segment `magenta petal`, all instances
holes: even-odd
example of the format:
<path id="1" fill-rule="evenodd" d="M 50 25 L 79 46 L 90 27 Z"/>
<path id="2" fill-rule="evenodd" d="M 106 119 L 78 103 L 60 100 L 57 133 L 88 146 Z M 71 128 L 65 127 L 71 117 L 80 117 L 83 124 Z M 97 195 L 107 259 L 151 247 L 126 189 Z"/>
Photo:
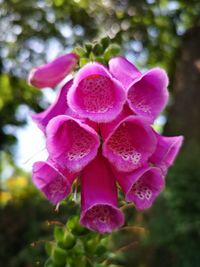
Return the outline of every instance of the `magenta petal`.
<path id="1" fill-rule="evenodd" d="M 137 79 L 129 86 L 128 91 L 128 102 L 130 107 L 136 114 L 148 117 L 153 121 L 165 107 L 168 101 L 168 96 L 169 96 L 167 88 L 168 84 L 168 79 L 167 75 L 165 71 L 159 68 L 154 68 L 144 74 Z"/>
<path id="2" fill-rule="evenodd" d="M 39 161 L 33 164 L 33 182 L 38 189 L 43 192 L 47 199 L 55 205 L 56 205 L 70 194 L 72 184 L 76 177 L 76 174 L 72 174 L 68 171 L 65 169 L 64 171 L 56 164 L 51 161 L 43 162 L 45 161 Z"/>
<path id="3" fill-rule="evenodd" d="M 111 73 L 115 78 L 121 82 L 124 87 L 125 88 L 127 89 L 132 82 L 141 75 L 140 71 L 131 63 L 125 58 L 120 56 L 118 56 L 110 59 L 109 64 L 109 69 Z"/>
<path id="4" fill-rule="evenodd" d="M 124 222 L 124 216 L 121 210 L 117 206 L 117 191 L 114 178 L 108 163 L 105 158 L 102 157 L 100 153 L 98 155 L 83 171 L 81 179 L 81 218 L 80 220 L 81 224 L 90 229 L 103 233 L 110 232 L 114 229 L 122 226 Z"/>
<path id="5" fill-rule="evenodd" d="M 46 128 L 46 127 L 49 121 L 54 117 L 58 115 L 60 115 L 68 113 L 67 111 L 69 110 L 66 97 L 67 95 L 67 93 L 72 84 L 73 80 L 69 80 L 60 90 L 59 93 L 55 102 L 44 111 L 39 113 L 36 113 L 32 115 L 32 118 L 38 126 L 44 133 Z"/>
<path id="6" fill-rule="evenodd" d="M 119 184 L 124 192 L 126 196 L 126 201 L 131 202 L 133 202 L 138 210 L 142 210 L 151 207 L 151 206 L 155 199 L 160 193 L 163 189 L 165 185 L 165 181 L 161 171 L 159 168 L 146 166 L 129 173 L 126 174 L 122 173 L 115 173 L 115 175 Z"/>
<path id="7" fill-rule="evenodd" d="M 103 155 L 120 171 L 129 172 L 142 166 L 148 159 L 152 155 L 156 148 L 156 138 L 153 131 L 146 120 L 142 117 L 136 116 L 130 116 L 120 122 L 110 134 L 106 139 L 103 145 Z"/>
<path id="8" fill-rule="evenodd" d="M 101 136 L 103 140 L 104 141 L 108 136 L 121 121 L 127 117 L 131 115 L 133 115 L 133 111 L 129 108 L 128 104 L 126 103 L 123 108 L 123 109 L 119 115 L 113 120 L 112 121 L 107 123 L 103 123 L 99 124 L 99 128 L 101 133 Z"/>
<path id="9" fill-rule="evenodd" d="M 78 120 L 68 116 L 64 115 L 60 115 L 52 119 L 47 126 L 46 132 L 47 134 L 47 149 L 51 157 L 61 165 L 66 167 L 72 172 L 77 172 L 84 168 L 97 154 L 98 148 L 100 144 L 99 137 L 94 129 Z"/>
<path id="10" fill-rule="evenodd" d="M 157 141 L 157 147 L 155 151 L 149 160 L 152 163 L 156 166 L 161 168 L 164 174 L 166 174 L 167 169 L 173 164 L 178 154 L 183 142 L 183 136 L 176 136 L 170 137 L 162 136 L 156 133 Z"/>
<path id="11" fill-rule="evenodd" d="M 98 63 L 94 62 L 88 64 L 81 68 L 74 78 L 74 82 L 68 93 L 68 103 L 70 108 L 76 112 L 83 118 L 87 118 L 93 121 L 98 122 L 107 122 L 113 120 L 120 113 L 122 109 L 126 99 L 126 95 L 124 90 L 121 84 L 115 79 L 111 75 L 107 69 L 102 65 Z"/>
<path id="12" fill-rule="evenodd" d="M 78 56 L 77 55 L 73 53 L 69 53 L 59 57 L 49 63 L 43 65 L 33 69 L 30 73 L 28 77 L 28 82 L 29 84 L 39 88 L 49 87 L 53 87 L 57 85 L 60 82 L 74 69 L 76 65 L 78 60 Z"/>

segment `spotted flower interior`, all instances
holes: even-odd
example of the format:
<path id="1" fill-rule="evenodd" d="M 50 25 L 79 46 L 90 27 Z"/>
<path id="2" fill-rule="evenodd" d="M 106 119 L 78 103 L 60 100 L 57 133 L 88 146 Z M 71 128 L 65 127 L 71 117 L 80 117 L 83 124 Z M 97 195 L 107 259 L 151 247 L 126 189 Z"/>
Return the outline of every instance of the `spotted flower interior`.
<path id="1" fill-rule="evenodd" d="M 81 208 L 80 223 L 89 229 L 103 233 L 111 232 L 124 224 L 124 214 L 118 206 L 118 185 L 124 193 L 126 202 L 132 202 L 139 212 L 150 207 L 165 187 L 165 177 L 170 166 L 172 166 L 180 150 L 183 140 L 182 136 L 169 137 L 163 136 L 153 130 L 152 125 L 154 121 L 164 109 L 168 101 L 168 78 L 166 72 L 160 68 L 155 68 L 143 73 L 124 57 L 118 56 L 110 59 L 107 66 L 94 62 L 88 63 L 72 74 L 73 78 L 65 83 L 60 90 L 54 103 L 43 112 L 31 115 L 33 119 L 44 134 L 46 139 L 46 145 L 49 155 L 46 161 L 36 162 L 33 166 L 33 182 L 37 188 L 43 192 L 47 199 L 56 206 L 71 193 L 71 188 L 74 181 L 80 182 Z M 60 57 L 31 71 L 28 80 L 30 84 L 39 88 L 54 87 L 64 80 L 71 71 L 75 69 L 79 58 L 76 54 L 71 53 Z"/>

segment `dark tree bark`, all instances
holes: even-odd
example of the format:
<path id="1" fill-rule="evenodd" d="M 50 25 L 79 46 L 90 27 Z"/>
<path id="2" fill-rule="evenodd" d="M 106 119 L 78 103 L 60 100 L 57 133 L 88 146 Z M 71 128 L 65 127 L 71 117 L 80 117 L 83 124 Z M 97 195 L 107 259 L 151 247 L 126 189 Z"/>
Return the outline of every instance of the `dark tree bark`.
<path id="1" fill-rule="evenodd" d="M 169 111 L 168 117 L 168 121 L 163 132 L 167 135 L 184 135 L 186 143 L 192 140 L 196 141 L 200 144 L 200 26 L 191 29 L 187 32 L 183 38 L 183 42 L 175 68 L 174 77 L 172 82 L 173 94 L 172 105 Z"/>

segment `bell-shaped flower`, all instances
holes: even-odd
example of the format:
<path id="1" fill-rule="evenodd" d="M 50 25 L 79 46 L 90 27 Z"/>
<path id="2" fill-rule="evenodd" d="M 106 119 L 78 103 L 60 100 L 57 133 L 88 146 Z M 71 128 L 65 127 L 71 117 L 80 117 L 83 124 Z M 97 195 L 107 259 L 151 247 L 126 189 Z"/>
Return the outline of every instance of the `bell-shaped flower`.
<path id="1" fill-rule="evenodd" d="M 109 70 L 114 77 L 122 83 L 125 89 L 127 89 L 132 82 L 137 78 L 141 76 L 141 72 L 131 63 L 125 58 L 121 56 L 117 56 L 110 59 L 109 64 Z"/>
<path id="2" fill-rule="evenodd" d="M 53 87 L 54 87 L 59 83 L 76 67 L 78 59 L 78 55 L 74 53 L 70 53 L 59 57 L 55 59 L 49 63 L 42 65 L 36 68 L 32 69 L 28 77 L 28 83 L 38 88 Z"/>
<path id="3" fill-rule="evenodd" d="M 115 171 L 114 173 L 117 180 L 122 190 L 125 194 L 125 197 L 127 202 L 133 202 L 135 206 L 138 210 L 142 210 L 151 207 L 151 206 L 155 199 L 160 193 L 163 189 L 165 185 L 165 181 L 161 171 L 160 169 L 155 167 L 143 166 L 143 167 L 132 172 L 128 173 L 120 173 Z"/>
<path id="4" fill-rule="evenodd" d="M 130 107 L 137 115 L 141 115 L 147 117 L 153 122 L 154 120 L 165 107 L 168 101 L 169 94 L 167 89 L 168 83 L 168 78 L 166 73 L 163 69 L 157 68 L 153 68 L 137 78 L 130 84 L 127 90 L 127 100 Z"/>
<path id="5" fill-rule="evenodd" d="M 72 110 L 76 112 L 83 118 L 87 118 L 91 120 L 99 123 L 104 122 L 108 122 L 114 119 L 121 112 L 126 99 L 126 94 L 124 89 L 120 82 L 115 79 L 104 66 L 98 63 L 94 62 L 87 64 L 78 71 L 76 75 L 72 86 L 69 91 L 68 96 L 68 102 L 69 106 Z"/>
<path id="6" fill-rule="evenodd" d="M 71 173 L 66 169 L 61 168 L 58 164 L 53 161 L 49 159 L 47 160 L 49 161 L 39 161 L 34 163 L 33 168 L 33 182 L 37 188 L 41 191 L 42 191 L 49 201 L 56 205 L 66 198 L 70 193 L 72 184 L 76 178 L 77 174 Z"/>
<path id="7" fill-rule="evenodd" d="M 119 171 L 128 172 L 132 171 L 142 166 L 148 159 L 152 155 L 156 148 L 156 139 L 155 135 L 153 131 L 146 120 L 142 117 L 137 116 L 129 116 L 123 120 L 113 129 L 105 140 L 103 146 L 103 154 Z"/>
<path id="8" fill-rule="evenodd" d="M 123 225 L 124 221 L 124 216 L 121 210 L 117 206 L 117 190 L 114 177 L 111 170 L 109 165 L 106 159 L 99 153 L 97 157 L 83 170 L 81 178 L 81 218 L 80 220 L 81 224 L 88 228 L 102 233 L 111 232 L 115 229 Z"/>
<path id="9" fill-rule="evenodd" d="M 61 165 L 66 167 L 72 172 L 77 172 L 83 169 L 97 154 L 98 148 L 100 144 L 99 136 L 95 130 L 86 124 L 77 119 L 64 115 L 59 115 L 51 120 L 48 124 L 46 129 L 47 139 L 47 149 L 51 157 Z"/>
<path id="10" fill-rule="evenodd" d="M 49 106 L 46 110 L 39 113 L 36 113 L 31 116 L 32 118 L 38 126 L 44 133 L 47 125 L 50 120 L 56 116 L 66 114 L 70 114 L 71 110 L 70 112 L 67 102 L 67 98 L 66 100 L 67 93 L 73 82 L 73 80 L 70 80 L 61 88 L 57 96 L 57 98 L 53 104 Z"/>
<path id="11" fill-rule="evenodd" d="M 160 167 L 164 175 L 165 175 L 168 169 L 174 162 L 179 152 L 183 142 L 183 136 L 174 136 L 170 137 L 162 136 L 156 133 L 155 132 L 157 139 L 157 146 L 155 151 L 151 157 L 150 157 L 149 161 L 155 165 L 156 167 Z"/>

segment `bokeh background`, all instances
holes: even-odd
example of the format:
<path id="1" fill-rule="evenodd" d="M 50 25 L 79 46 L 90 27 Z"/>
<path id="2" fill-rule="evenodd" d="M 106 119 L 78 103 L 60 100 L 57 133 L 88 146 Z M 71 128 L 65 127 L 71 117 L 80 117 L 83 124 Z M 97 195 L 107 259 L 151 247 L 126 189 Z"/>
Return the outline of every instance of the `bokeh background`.
<path id="1" fill-rule="evenodd" d="M 166 135 L 184 135 L 185 139 L 184 145 L 175 165 L 171 169 L 166 179 L 166 189 L 156 202 L 153 208 L 143 213 L 136 213 L 132 207 L 127 208 L 127 224 L 142 227 L 142 231 L 136 227 L 127 232 L 122 231 L 112 234 L 113 243 L 126 248 L 121 251 L 123 255 L 120 266 L 133 267 L 200 267 L 200 261 L 200 104 L 200 0 L 194 0 L 139 0 L 98 0 L 0 0 L 0 135 L 0 171 L 1 179 L 0 202 L 0 262 L 3 267 L 22 267 L 41 266 L 46 255 L 42 244 L 34 247 L 29 245 L 37 240 L 48 239 L 52 234 L 52 228 L 47 226 L 47 220 L 66 221 L 74 209 L 61 208 L 60 213 L 55 213 L 52 206 L 43 198 L 31 184 L 31 160 L 42 156 L 44 143 L 42 136 L 30 120 L 30 112 L 38 112 L 47 107 L 55 97 L 55 93 L 48 88 L 42 92 L 26 84 L 26 77 L 31 68 L 49 61 L 59 55 L 72 50 L 75 46 L 107 36 L 120 45 L 125 56 L 143 70 L 155 66 L 160 66 L 166 69 L 170 78 L 169 88 L 171 95 L 169 105 L 163 114 L 158 118 L 156 127 Z"/>

